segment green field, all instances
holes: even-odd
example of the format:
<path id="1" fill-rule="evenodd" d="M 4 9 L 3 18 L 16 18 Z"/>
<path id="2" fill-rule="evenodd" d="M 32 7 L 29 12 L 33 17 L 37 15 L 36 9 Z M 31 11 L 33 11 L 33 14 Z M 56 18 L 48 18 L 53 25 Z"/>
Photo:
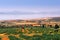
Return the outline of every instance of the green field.
<path id="1" fill-rule="evenodd" d="M 58 29 L 59 31 L 58 32 L 54 32 L 55 29 L 53 28 L 48 28 L 50 27 L 46 28 L 36 27 L 24 27 L 24 28 L 22 32 L 22 28 L 0 28 L 0 34 L 2 34 L 7 35 L 10 40 L 60 40 L 60 29 Z M 2 38 L 1 35 L 0 38 Z"/>

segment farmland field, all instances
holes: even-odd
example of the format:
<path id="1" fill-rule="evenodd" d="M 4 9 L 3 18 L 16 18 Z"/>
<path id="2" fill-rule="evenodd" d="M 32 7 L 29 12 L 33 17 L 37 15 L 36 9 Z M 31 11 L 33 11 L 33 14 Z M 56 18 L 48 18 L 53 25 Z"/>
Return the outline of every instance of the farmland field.
<path id="1" fill-rule="evenodd" d="M 60 40 L 60 28 L 58 29 L 59 31 L 58 32 L 54 32 L 55 29 L 53 28 L 48 28 L 50 27 L 45 28 L 39 27 L 24 27 L 24 28 L 23 30 L 20 26 L 20 28 L 0 28 L 0 40 Z"/>

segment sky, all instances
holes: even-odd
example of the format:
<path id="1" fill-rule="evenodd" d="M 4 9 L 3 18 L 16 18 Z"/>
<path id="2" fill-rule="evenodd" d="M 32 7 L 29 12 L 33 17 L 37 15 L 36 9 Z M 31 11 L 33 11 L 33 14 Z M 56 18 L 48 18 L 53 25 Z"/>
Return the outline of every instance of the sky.
<path id="1" fill-rule="evenodd" d="M 60 17 L 60 0 L 0 0 L 0 20 L 14 19 L 31 19 L 36 18 L 49 17 Z"/>

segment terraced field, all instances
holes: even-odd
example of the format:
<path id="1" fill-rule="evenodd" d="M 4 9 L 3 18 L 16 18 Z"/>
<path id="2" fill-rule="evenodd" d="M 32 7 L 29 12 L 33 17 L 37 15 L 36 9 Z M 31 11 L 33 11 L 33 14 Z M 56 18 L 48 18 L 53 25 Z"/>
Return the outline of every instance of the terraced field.
<path id="1" fill-rule="evenodd" d="M 0 28 L 0 40 L 60 40 L 60 28 L 58 29 L 59 31 L 58 32 L 54 32 L 55 29 L 53 28 L 48 28 L 50 27 L 46 28 L 36 27 L 24 27 L 24 29 L 20 28 Z"/>

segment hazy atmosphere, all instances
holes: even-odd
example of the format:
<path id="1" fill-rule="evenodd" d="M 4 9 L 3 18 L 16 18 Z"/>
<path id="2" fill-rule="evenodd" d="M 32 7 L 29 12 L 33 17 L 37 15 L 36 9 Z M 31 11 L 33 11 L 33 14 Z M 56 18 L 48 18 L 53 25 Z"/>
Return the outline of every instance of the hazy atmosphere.
<path id="1" fill-rule="evenodd" d="M 0 20 L 13 19 L 31 19 L 35 18 L 48 17 L 60 17 L 60 0 L 0 0 Z"/>

